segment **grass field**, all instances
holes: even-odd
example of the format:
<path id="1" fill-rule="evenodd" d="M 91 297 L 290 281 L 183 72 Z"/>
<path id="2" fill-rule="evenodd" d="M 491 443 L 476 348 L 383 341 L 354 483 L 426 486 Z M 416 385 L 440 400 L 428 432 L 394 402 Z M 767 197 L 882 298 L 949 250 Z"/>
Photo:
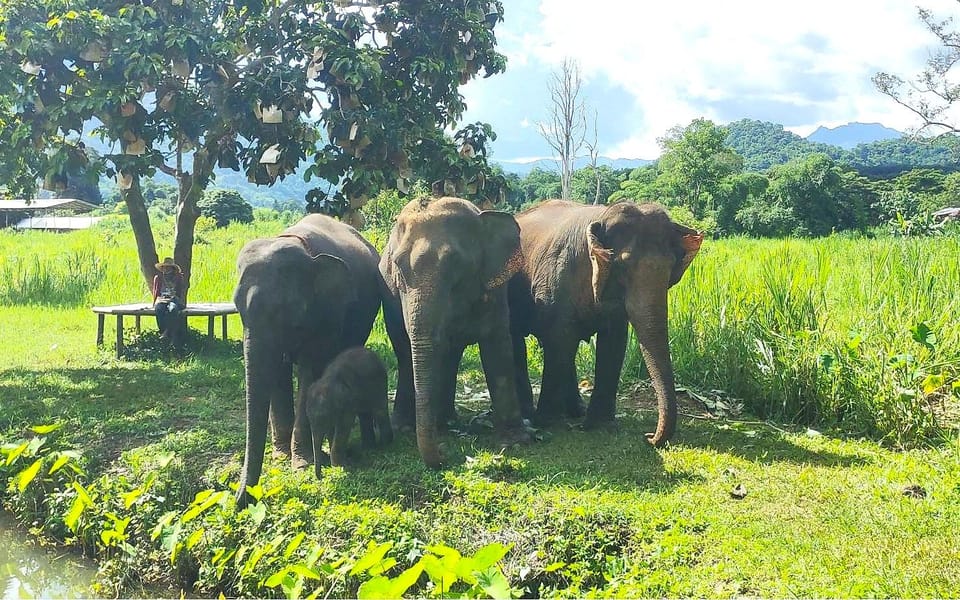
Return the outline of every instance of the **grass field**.
<path id="1" fill-rule="evenodd" d="M 538 443 L 505 450 L 496 447 L 481 417 L 445 438 L 450 466 L 439 473 L 423 468 L 409 434 L 346 471 L 332 468 L 321 482 L 268 456 L 263 503 L 237 514 L 228 490 L 239 474 L 243 435 L 243 374 L 237 317 L 230 317 L 231 340 L 223 341 L 192 334 L 187 355 L 172 356 L 149 330 L 121 361 L 94 347 L 95 321 L 89 305 L 148 300 L 125 226 L 109 226 L 69 235 L 0 233 L 0 434 L 4 442 L 0 466 L 3 505 L 40 535 L 94 552 L 101 564 L 98 594 L 132 596 L 189 588 L 191 594 L 350 597 L 402 579 L 405 568 L 429 565 L 405 595 L 439 596 L 446 586 L 466 595 L 583 596 L 958 596 L 960 587 L 960 441 L 949 419 L 956 412 L 960 351 L 960 243 L 957 239 L 772 241 L 730 240 L 706 244 L 682 282 L 671 293 L 671 337 L 679 383 L 688 389 L 677 436 L 666 450 L 653 450 L 642 439 L 655 423 L 637 352 L 630 350 L 622 388 L 619 431 L 598 435 L 565 423 L 540 432 Z M 279 231 L 279 223 L 261 222 L 199 234 L 191 299 L 215 301 L 231 297 L 235 255 L 246 239 Z M 468 353 L 461 371 L 460 409 L 466 418 L 486 408 L 477 357 Z M 369 344 L 393 363 L 381 324 Z M 578 361 L 584 380 L 591 378 L 592 354 L 585 343 Z M 492 567 L 479 559 L 498 549 L 510 548 Z M 706 413 L 698 397 L 728 416 L 729 420 Z M 29 429 L 57 422 L 58 430 Z"/>

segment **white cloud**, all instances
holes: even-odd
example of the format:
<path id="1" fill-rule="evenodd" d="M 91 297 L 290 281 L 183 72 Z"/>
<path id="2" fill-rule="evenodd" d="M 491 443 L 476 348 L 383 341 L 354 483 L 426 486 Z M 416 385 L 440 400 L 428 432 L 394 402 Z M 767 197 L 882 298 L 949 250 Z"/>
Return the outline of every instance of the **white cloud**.
<path id="1" fill-rule="evenodd" d="M 879 122 L 903 130 L 915 125 L 910 113 L 876 91 L 869 77 L 881 70 L 910 77 L 922 68 L 925 48 L 935 49 L 935 41 L 919 21 L 913 3 L 902 0 L 809 0 L 805 2 L 674 0 L 662 4 L 628 0 L 592 0 L 588 3 L 574 3 L 567 0 L 540 0 L 540 25 L 500 39 L 513 64 L 541 63 L 547 69 L 556 67 L 565 56 L 579 60 L 585 81 L 604 78 L 623 87 L 636 100 L 632 115 L 623 115 L 622 139 L 606 153 L 614 156 L 653 157 L 660 152 L 655 140 L 671 127 L 702 116 L 722 122 L 744 117 L 774 120 L 795 131 L 811 131 L 818 125 L 840 124 L 851 121 Z M 944 16 L 958 13 L 955 0 L 926 0 L 923 5 Z M 759 105 L 781 113 L 776 117 L 749 114 Z"/>

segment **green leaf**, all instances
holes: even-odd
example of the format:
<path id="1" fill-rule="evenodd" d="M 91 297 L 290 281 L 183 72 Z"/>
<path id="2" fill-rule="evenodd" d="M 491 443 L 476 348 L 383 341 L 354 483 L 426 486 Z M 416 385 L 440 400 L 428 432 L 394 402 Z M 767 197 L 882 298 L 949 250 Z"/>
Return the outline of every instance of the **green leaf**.
<path id="1" fill-rule="evenodd" d="M 926 396 L 938 390 L 946 384 L 946 376 L 942 374 L 935 375 L 931 374 L 926 376 L 921 385 L 923 391 Z"/>
<path id="2" fill-rule="evenodd" d="M 566 566 L 566 563 L 562 561 L 558 561 L 548 565 L 544 568 L 544 572 L 550 573 L 558 570 Z"/>
<path id="3" fill-rule="evenodd" d="M 478 581 L 480 586 L 491 598 L 508 600 L 512 597 L 510 584 L 499 568 L 493 567 L 479 574 Z"/>
<path id="4" fill-rule="evenodd" d="M 28 467 L 19 473 L 17 480 L 17 487 L 20 493 L 24 492 L 26 488 L 35 478 L 39 472 L 44 458 L 38 458 Z"/>
<path id="5" fill-rule="evenodd" d="M 192 533 L 188 538 L 185 544 L 187 549 L 192 549 L 196 544 L 200 542 L 204 533 L 205 533 L 205 529 L 201 527 Z"/>
<path id="6" fill-rule="evenodd" d="M 500 561 L 513 546 L 513 544 L 507 545 L 496 543 L 491 543 L 478 550 L 472 557 L 477 570 L 483 571 Z"/>
<path id="7" fill-rule="evenodd" d="M 300 563 L 296 563 L 289 566 L 289 570 L 297 575 L 306 579 L 312 579 L 317 580 L 321 579 L 321 575 L 316 571 Z"/>
<path id="8" fill-rule="evenodd" d="M 34 432 L 40 435 L 44 435 L 52 432 L 62 427 L 62 423 L 53 423 L 55 424 L 32 426 L 30 429 Z"/>
<path id="9" fill-rule="evenodd" d="M 7 457 L 5 463 L 5 467 L 10 465 L 17 460 L 17 458 L 25 452 L 29 446 L 29 442 L 23 442 L 8 451 Z"/>
<path id="10" fill-rule="evenodd" d="M 274 573 L 265 580 L 263 584 L 266 587 L 277 587 L 281 585 L 284 579 L 289 572 L 289 567 L 284 567 L 284 568 Z"/>
<path id="11" fill-rule="evenodd" d="M 72 457 L 65 453 L 61 453 L 58 457 L 54 462 L 48 471 L 48 474 L 51 475 L 59 470 L 70 461 Z"/>
<path id="12" fill-rule="evenodd" d="M 394 542 L 390 541 L 380 544 L 370 544 L 367 551 L 353 566 L 349 573 L 350 576 L 354 576 L 365 571 L 380 562 L 388 550 L 393 547 Z"/>
<path id="13" fill-rule="evenodd" d="M 362 583 L 357 592 L 357 596 L 358 600 L 370 600 L 388 598 L 398 598 L 401 596 L 393 594 L 393 584 L 389 578 L 383 576 L 379 576 Z"/>
<path id="14" fill-rule="evenodd" d="M 444 565 L 439 558 L 430 554 L 426 554 L 421 560 L 424 569 L 427 573 L 433 583 L 438 586 L 441 594 L 446 593 L 453 584 L 457 582 L 459 578 L 456 572 Z"/>
<path id="15" fill-rule="evenodd" d="M 422 561 L 418 561 L 417 563 L 405 570 L 398 576 L 392 580 L 391 589 L 387 597 L 399 598 L 412 586 L 416 584 L 423 572 L 424 568 Z"/>
<path id="16" fill-rule="evenodd" d="M 68 529 L 75 534 L 78 534 L 77 527 L 78 521 L 86 506 L 80 496 L 78 494 L 73 500 L 70 508 L 64 517 L 64 522 Z"/>
<path id="17" fill-rule="evenodd" d="M 300 532 L 288 543 L 284 551 L 283 556 L 285 560 L 289 558 L 292 554 L 300 545 L 305 538 L 305 532 Z"/>
<path id="18" fill-rule="evenodd" d="M 913 339 L 930 350 L 934 350 L 937 339 L 936 334 L 930 329 L 926 323 L 922 321 L 910 329 Z"/>
<path id="19" fill-rule="evenodd" d="M 227 494 L 225 491 L 214 492 L 211 490 L 205 490 L 197 493 L 196 498 L 191 508 L 185 513 L 181 519 L 184 523 L 188 522 L 195 518 L 225 498 Z"/>

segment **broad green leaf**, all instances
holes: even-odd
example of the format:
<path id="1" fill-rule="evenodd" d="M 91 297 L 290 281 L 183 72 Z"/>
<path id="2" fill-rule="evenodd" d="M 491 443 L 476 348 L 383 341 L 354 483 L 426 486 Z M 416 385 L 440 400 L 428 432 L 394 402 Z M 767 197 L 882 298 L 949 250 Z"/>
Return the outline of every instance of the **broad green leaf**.
<path id="1" fill-rule="evenodd" d="M 401 596 L 393 594 L 393 584 L 389 578 L 383 576 L 379 576 L 362 583 L 357 592 L 357 596 L 358 600 L 368 600 L 381 599 L 398 598 Z"/>
<path id="2" fill-rule="evenodd" d="M 299 562 L 289 566 L 290 571 L 306 579 L 312 579 L 317 580 L 321 579 L 321 575 L 316 571 Z"/>
<path id="3" fill-rule="evenodd" d="M 64 517 L 64 523 L 74 534 L 78 533 L 77 528 L 77 524 L 82 513 L 86 506 L 79 495 L 74 498 L 68 511 Z"/>
<path id="4" fill-rule="evenodd" d="M 227 494 L 224 490 L 215 493 L 211 490 L 205 490 L 198 493 L 193 506 L 185 513 L 181 519 L 184 523 L 188 522 L 195 518 L 225 498 Z"/>
<path id="5" fill-rule="evenodd" d="M 5 466 L 8 466 L 15 462 L 19 456 L 25 452 L 29 446 L 29 442 L 24 442 L 14 447 L 8 451 L 7 456 L 5 463 Z"/>
<path id="6" fill-rule="evenodd" d="M 375 565 L 368 570 L 368 574 L 372 576 L 376 576 L 380 575 L 394 567 L 397 563 L 397 560 L 391 557 L 392 558 L 386 558 Z"/>
<path id="7" fill-rule="evenodd" d="M 361 557 L 357 561 L 349 572 L 349 576 L 354 576 L 365 571 L 380 562 L 384 556 L 393 546 L 395 542 L 390 541 L 380 544 L 371 544 L 368 548 L 367 552 Z"/>
<path id="8" fill-rule="evenodd" d="M 935 375 L 931 374 L 926 376 L 922 383 L 922 389 L 924 394 L 928 395 L 938 390 L 946 384 L 946 376 L 942 374 Z"/>
<path id="9" fill-rule="evenodd" d="M 19 474 L 17 480 L 17 488 L 22 493 L 26 488 L 35 478 L 39 472 L 44 458 L 38 458 L 29 466 L 21 472 Z"/>
<path id="10" fill-rule="evenodd" d="M 52 432 L 62 427 L 62 423 L 55 423 L 48 425 L 44 425 L 32 426 L 30 429 L 34 432 L 40 435 L 44 435 Z"/>
<path id="11" fill-rule="evenodd" d="M 288 559 L 292 554 L 300 545 L 305 538 L 305 532 L 300 532 L 288 543 L 284 551 L 283 556 L 284 559 Z"/>
<path id="12" fill-rule="evenodd" d="M 496 567 L 492 567 L 478 575 L 479 585 L 491 598 L 509 600 L 511 597 L 511 588 L 509 582 L 500 570 Z"/>
<path id="13" fill-rule="evenodd" d="M 280 586 L 284 578 L 285 578 L 289 571 L 288 567 L 284 567 L 284 568 L 274 573 L 267 578 L 262 584 L 266 587 L 271 587 L 271 588 Z"/>
<path id="14" fill-rule="evenodd" d="M 477 570 L 483 571 L 492 566 L 502 559 L 512 548 L 514 544 L 506 545 L 495 543 L 491 543 L 478 550 L 472 557 Z"/>
<path id="15" fill-rule="evenodd" d="M 205 529 L 201 527 L 192 533 L 188 538 L 185 545 L 187 549 L 192 549 L 202 539 Z"/>
<path id="16" fill-rule="evenodd" d="M 431 580 L 439 589 L 441 593 L 446 593 L 455 582 L 459 579 L 457 573 L 444 565 L 439 558 L 430 554 L 426 554 L 421 560 L 424 569 L 427 573 Z"/>
<path id="17" fill-rule="evenodd" d="M 416 584 L 424 570 L 424 566 L 420 560 L 417 563 L 405 570 L 398 576 L 392 580 L 392 586 L 388 597 L 399 598 L 411 587 Z"/>
<path id="18" fill-rule="evenodd" d="M 558 561 L 548 565 L 544 568 L 544 572 L 550 573 L 558 570 L 566 566 L 566 563 L 562 561 Z"/>

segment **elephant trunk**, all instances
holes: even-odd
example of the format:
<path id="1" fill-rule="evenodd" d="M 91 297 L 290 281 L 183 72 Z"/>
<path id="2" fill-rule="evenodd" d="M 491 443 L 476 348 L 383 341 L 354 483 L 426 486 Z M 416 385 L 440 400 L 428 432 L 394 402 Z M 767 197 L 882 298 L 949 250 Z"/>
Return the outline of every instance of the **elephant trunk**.
<path id="1" fill-rule="evenodd" d="M 636 333 L 658 400 L 658 422 L 656 430 L 653 434 L 648 434 L 649 440 L 652 444 L 659 447 L 668 441 L 675 431 L 677 416 L 677 407 L 674 377 L 669 347 L 667 320 L 667 309 L 666 286 L 661 290 L 645 290 L 629 297 L 626 306 L 629 319 Z"/>
<path id="2" fill-rule="evenodd" d="M 431 468 L 439 468 L 442 460 L 439 448 L 436 421 L 433 409 L 433 376 L 437 368 L 435 358 L 434 344 L 430 336 L 425 335 L 415 326 L 411 326 L 410 333 L 416 404 L 416 431 L 418 447 L 424 463 Z"/>
<path id="3" fill-rule="evenodd" d="M 245 371 L 246 405 L 246 440 L 244 460 L 239 487 L 236 496 L 238 508 L 244 508 L 251 499 L 246 488 L 254 486 L 258 483 L 261 474 L 264 456 L 271 392 L 274 382 L 276 370 L 271 368 L 271 364 L 278 353 L 264 347 L 264 343 L 253 340 L 249 330 L 245 327 L 243 343 Z"/>

